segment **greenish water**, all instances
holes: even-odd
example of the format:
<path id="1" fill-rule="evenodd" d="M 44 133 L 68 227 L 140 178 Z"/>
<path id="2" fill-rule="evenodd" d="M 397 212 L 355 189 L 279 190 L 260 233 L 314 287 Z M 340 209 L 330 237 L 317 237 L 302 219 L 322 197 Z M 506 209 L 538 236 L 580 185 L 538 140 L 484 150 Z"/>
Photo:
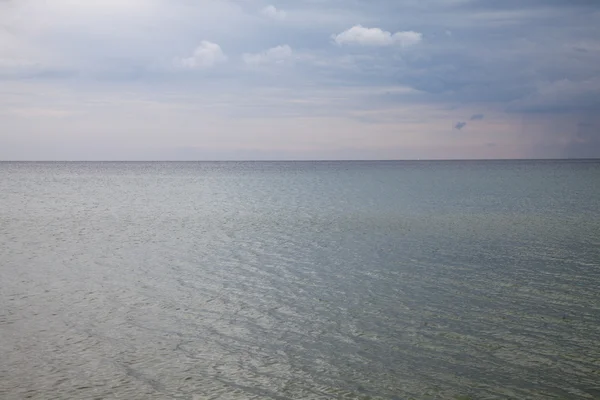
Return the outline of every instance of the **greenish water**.
<path id="1" fill-rule="evenodd" d="M 600 161 L 458 161 L 448 162 L 165 163 L 0 163 L 0 399 L 411 399 L 600 399 Z"/>

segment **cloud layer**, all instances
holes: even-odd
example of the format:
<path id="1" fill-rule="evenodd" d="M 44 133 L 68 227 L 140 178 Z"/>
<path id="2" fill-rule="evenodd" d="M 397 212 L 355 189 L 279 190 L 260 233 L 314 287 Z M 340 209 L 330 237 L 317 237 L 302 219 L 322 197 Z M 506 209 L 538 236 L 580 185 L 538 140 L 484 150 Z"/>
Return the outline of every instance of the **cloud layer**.
<path id="1" fill-rule="evenodd" d="M 242 0 L 106 0 L 0 1 L 0 159 L 229 158 L 383 158 L 457 158 L 600 157 L 600 4 L 590 1 L 527 1 L 437 0 L 399 2 L 388 0 L 342 2 L 338 0 L 261 2 Z"/>

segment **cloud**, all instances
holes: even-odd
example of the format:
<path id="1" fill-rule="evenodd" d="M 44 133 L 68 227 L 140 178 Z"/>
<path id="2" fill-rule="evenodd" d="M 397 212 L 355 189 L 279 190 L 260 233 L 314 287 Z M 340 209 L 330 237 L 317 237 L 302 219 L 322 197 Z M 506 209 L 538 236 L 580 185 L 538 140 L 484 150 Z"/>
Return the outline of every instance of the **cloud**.
<path id="1" fill-rule="evenodd" d="M 508 104 L 506 109 L 511 112 L 528 113 L 587 112 L 596 113 L 600 112 L 600 76 L 589 79 L 584 79 L 568 78 L 537 82 L 525 95 Z"/>
<path id="2" fill-rule="evenodd" d="M 470 120 L 472 121 L 479 120 L 483 120 L 484 118 L 484 114 L 475 114 L 471 116 Z"/>
<path id="3" fill-rule="evenodd" d="M 292 48 L 288 45 L 281 45 L 269 49 L 260 53 L 244 53 L 243 58 L 244 62 L 248 65 L 275 64 L 281 64 L 290 59 L 293 53 Z"/>
<path id="4" fill-rule="evenodd" d="M 564 155 L 568 157 L 576 157 L 597 158 L 600 153 L 600 120 L 595 117 L 593 122 L 581 122 L 577 123 L 575 133 L 566 147 Z"/>
<path id="5" fill-rule="evenodd" d="M 179 65 L 184 68 L 192 69 L 203 68 L 209 68 L 214 66 L 217 64 L 225 62 L 227 58 L 218 44 L 204 40 L 194 51 L 191 57 L 184 58 L 179 61 Z"/>
<path id="6" fill-rule="evenodd" d="M 454 125 L 454 129 L 460 130 L 464 128 L 467 124 L 467 122 L 458 122 Z"/>
<path id="7" fill-rule="evenodd" d="M 378 28 L 367 28 L 360 25 L 356 25 L 351 28 L 339 34 L 332 36 L 332 40 L 339 45 L 350 44 L 369 46 L 384 46 L 399 45 L 403 47 L 407 47 L 415 45 L 421 42 L 423 37 L 421 33 L 410 31 L 397 32 L 393 34 Z"/>
<path id="8" fill-rule="evenodd" d="M 267 6 L 261 10 L 261 14 L 269 18 L 270 18 L 278 20 L 283 20 L 286 18 L 287 14 L 284 10 L 278 10 L 275 6 L 271 5 Z"/>

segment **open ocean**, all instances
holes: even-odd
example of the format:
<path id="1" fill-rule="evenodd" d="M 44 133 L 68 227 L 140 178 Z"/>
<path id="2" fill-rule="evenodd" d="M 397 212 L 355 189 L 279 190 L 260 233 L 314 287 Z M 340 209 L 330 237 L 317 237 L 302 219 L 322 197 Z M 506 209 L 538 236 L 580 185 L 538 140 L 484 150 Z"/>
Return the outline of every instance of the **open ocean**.
<path id="1" fill-rule="evenodd" d="M 600 161 L 303 162 L 71 163 L 0 162 L 0 399 L 41 399 L 508 399 L 600 399 Z"/>

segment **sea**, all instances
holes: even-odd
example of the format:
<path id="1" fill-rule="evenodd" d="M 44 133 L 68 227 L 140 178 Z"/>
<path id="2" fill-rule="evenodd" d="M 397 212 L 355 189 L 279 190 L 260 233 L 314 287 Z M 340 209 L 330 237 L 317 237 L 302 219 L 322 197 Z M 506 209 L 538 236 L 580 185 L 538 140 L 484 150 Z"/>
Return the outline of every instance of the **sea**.
<path id="1" fill-rule="evenodd" d="M 0 399 L 187 399 L 402 399 L 600 399 L 600 160 L 497 161 L 165 162 L 0 162 Z"/>

